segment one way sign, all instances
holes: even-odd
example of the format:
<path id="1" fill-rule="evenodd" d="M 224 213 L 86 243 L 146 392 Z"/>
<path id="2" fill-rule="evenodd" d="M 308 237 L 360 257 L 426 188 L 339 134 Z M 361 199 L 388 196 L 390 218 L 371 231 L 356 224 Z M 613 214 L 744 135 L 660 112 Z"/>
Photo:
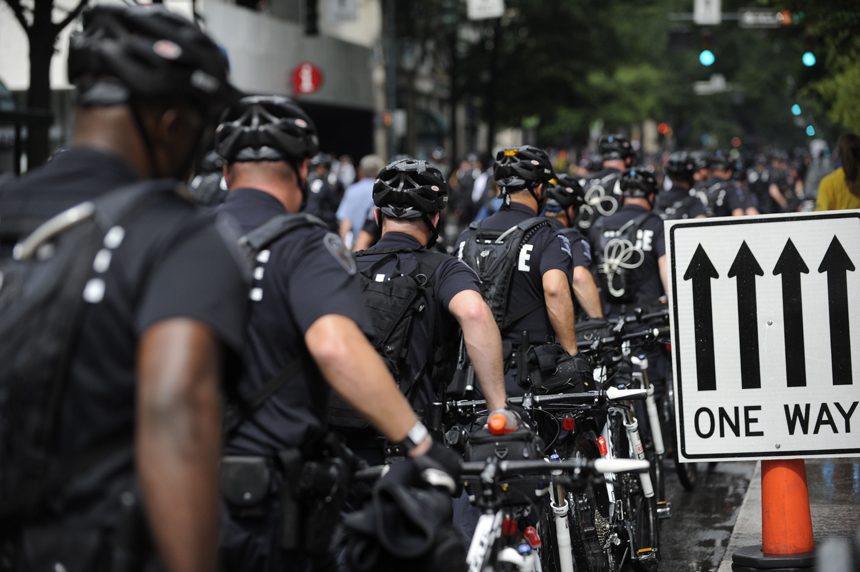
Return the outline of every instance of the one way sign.
<path id="1" fill-rule="evenodd" d="M 672 344 L 680 456 L 687 461 L 853 456 L 860 454 L 860 268 L 860 211 L 667 221 Z"/>

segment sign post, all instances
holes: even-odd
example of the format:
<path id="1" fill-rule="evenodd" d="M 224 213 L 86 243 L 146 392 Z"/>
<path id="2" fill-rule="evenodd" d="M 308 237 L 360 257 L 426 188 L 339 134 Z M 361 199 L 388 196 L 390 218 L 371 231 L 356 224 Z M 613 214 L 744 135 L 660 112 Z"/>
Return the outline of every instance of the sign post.
<path id="1" fill-rule="evenodd" d="M 855 385 L 860 384 L 860 274 L 854 265 L 860 262 L 860 210 L 816 213 L 667 221 L 670 318 L 680 462 L 762 460 L 763 512 L 763 546 L 744 547 L 733 555 L 736 570 L 782 567 L 807 568 L 814 564 L 812 530 L 803 458 L 860 456 L 860 396 Z"/>

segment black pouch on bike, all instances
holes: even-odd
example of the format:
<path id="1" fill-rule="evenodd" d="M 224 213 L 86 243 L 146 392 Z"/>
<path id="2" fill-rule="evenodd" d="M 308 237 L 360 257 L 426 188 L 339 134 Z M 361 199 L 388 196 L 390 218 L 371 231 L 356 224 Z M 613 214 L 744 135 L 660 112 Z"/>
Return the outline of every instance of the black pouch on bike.
<path id="1" fill-rule="evenodd" d="M 103 532 L 96 528 L 83 528 L 66 525 L 49 524 L 44 526 L 24 527 L 21 532 L 20 549 L 17 565 L 12 569 L 29 571 L 54 570 L 65 570 L 69 572 L 86 572 L 90 570 L 105 570 L 110 566 L 110 551 Z"/>
<path id="2" fill-rule="evenodd" d="M 608 320 L 601 318 L 590 318 L 586 320 L 579 321 L 575 324 L 577 345 L 582 349 L 588 349 L 595 341 L 612 335 L 612 325 Z"/>
<path id="3" fill-rule="evenodd" d="M 503 460 L 534 460 L 542 458 L 544 445 L 542 439 L 538 436 L 528 427 L 521 427 L 515 432 L 499 435 L 492 434 L 489 430 L 485 428 L 472 433 L 466 445 L 464 459 L 469 462 L 483 462 L 494 457 Z"/>
<path id="4" fill-rule="evenodd" d="M 267 459 L 263 457 L 251 456 L 226 456 L 222 458 L 220 485 L 221 493 L 231 513 L 238 517 L 262 517 L 265 513 L 265 507 L 261 506 L 263 501 L 269 496 L 271 489 L 272 472 Z"/>
<path id="5" fill-rule="evenodd" d="M 572 357 L 559 344 L 545 344 L 529 348 L 527 354 L 530 385 L 534 394 L 579 393 L 593 390 L 595 386 L 590 365 L 586 360 Z"/>

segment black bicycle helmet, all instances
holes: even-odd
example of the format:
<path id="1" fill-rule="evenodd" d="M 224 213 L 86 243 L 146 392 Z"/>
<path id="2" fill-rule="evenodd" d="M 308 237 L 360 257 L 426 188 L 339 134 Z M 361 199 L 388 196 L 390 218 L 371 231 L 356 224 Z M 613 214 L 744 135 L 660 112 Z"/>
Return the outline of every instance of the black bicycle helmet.
<path id="1" fill-rule="evenodd" d="M 326 169 L 330 169 L 332 164 L 332 159 L 331 155 L 324 153 L 319 153 L 310 158 L 309 165 L 311 168 L 315 168 L 321 166 Z"/>
<path id="2" fill-rule="evenodd" d="M 642 169 L 634 168 L 626 171 L 620 176 L 619 185 L 624 197 L 639 198 L 648 198 L 650 195 L 659 193 L 659 186 L 652 172 Z"/>
<path id="3" fill-rule="evenodd" d="M 494 168 L 494 177 L 498 185 L 506 192 L 514 192 L 522 190 L 532 190 L 542 183 L 555 183 L 556 177 L 550 159 L 544 150 L 528 145 L 505 149 L 497 153 Z"/>
<path id="4" fill-rule="evenodd" d="M 433 235 L 427 246 L 432 246 L 438 238 L 438 232 L 430 217 L 445 208 L 448 201 L 448 185 L 441 171 L 427 161 L 412 159 L 403 159 L 391 163 L 380 171 L 373 186 L 373 201 L 384 216 L 396 219 L 422 219 L 427 224 Z"/>
<path id="5" fill-rule="evenodd" d="M 709 168 L 709 158 L 708 154 L 704 151 L 694 151 L 690 153 L 691 158 L 693 159 L 696 170 Z"/>
<path id="6" fill-rule="evenodd" d="M 199 105 L 204 114 L 214 117 L 241 94 L 229 83 L 227 59 L 219 47 L 193 22 L 160 6 L 132 6 L 100 4 L 83 12 L 83 31 L 71 34 L 68 61 L 68 78 L 79 90 L 79 104 L 97 106 L 126 104 L 133 99 L 143 100 L 168 96 L 187 97 Z"/>
<path id="7" fill-rule="evenodd" d="M 664 167 L 665 172 L 674 180 L 688 183 L 692 181 L 696 168 L 696 162 L 690 153 L 683 151 L 678 151 L 670 154 Z"/>
<path id="8" fill-rule="evenodd" d="M 734 162 L 727 153 L 717 150 L 709 159 L 709 168 L 713 170 L 725 171 L 733 167 Z"/>
<path id="9" fill-rule="evenodd" d="M 312 157 L 318 153 L 318 140 L 314 123 L 291 99 L 280 96 L 246 96 L 224 112 L 216 132 L 216 151 L 229 162 L 282 161 L 292 162 Z"/>
<path id="10" fill-rule="evenodd" d="M 629 140 L 624 136 L 616 134 L 601 137 L 598 144 L 598 151 L 604 161 L 609 160 L 625 160 L 634 156 L 634 150 Z"/>
<path id="11" fill-rule="evenodd" d="M 546 208 L 552 212 L 565 211 L 571 206 L 578 210 L 585 202 L 585 193 L 583 188 L 579 181 L 569 175 L 565 174 L 558 177 L 558 183 L 551 186 L 548 191 L 548 196 Z"/>

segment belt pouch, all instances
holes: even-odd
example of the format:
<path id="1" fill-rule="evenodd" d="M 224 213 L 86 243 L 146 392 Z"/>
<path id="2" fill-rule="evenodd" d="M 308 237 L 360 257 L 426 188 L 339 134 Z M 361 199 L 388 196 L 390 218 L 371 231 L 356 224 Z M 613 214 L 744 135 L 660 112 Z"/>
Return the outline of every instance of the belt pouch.
<path id="1" fill-rule="evenodd" d="M 226 456 L 222 458 L 220 489 L 232 515 L 241 518 L 260 518 L 265 515 L 266 507 L 262 504 L 271 491 L 271 470 L 267 459 L 263 457 L 251 456 Z"/>

